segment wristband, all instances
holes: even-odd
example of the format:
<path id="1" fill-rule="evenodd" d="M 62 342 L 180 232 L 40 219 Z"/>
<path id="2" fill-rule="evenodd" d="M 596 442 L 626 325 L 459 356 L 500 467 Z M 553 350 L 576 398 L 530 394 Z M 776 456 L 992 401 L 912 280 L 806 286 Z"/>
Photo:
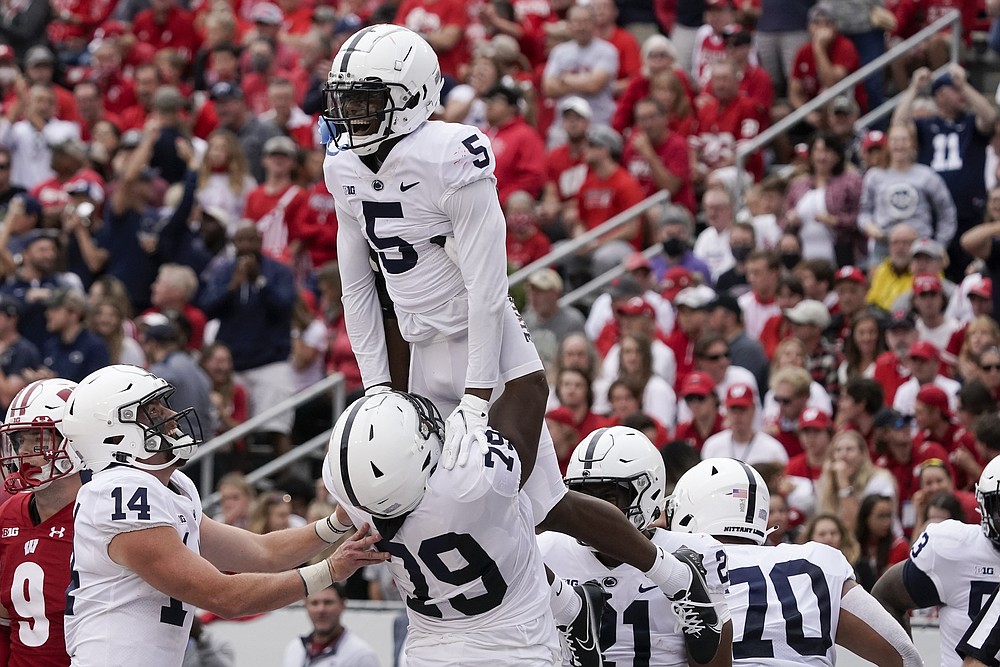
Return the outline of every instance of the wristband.
<path id="1" fill-rule="evenodd" d="M 335 512 L 324 519 L 317 521 L 314 526 L 317 535 L 320 539 L 329 544 L 333 544 L 340 540 L 346 533 L 352 529 L 354 525 L 344 524 L 340 521 Z"/>
<path id="2" fill-rule="evenodd" d="M 332 585 L 334 581 L 330 567 L 327 561 L 325 560 L 317 564 L 301 567 L 296 570 L 303 582 L 307 596 L 325 589 Z"/>

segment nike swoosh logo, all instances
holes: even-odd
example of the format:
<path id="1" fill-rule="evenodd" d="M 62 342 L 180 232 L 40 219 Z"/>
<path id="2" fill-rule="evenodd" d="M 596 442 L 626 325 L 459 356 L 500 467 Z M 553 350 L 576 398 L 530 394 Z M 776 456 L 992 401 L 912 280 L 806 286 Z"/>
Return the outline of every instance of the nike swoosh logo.
<path id="1" fill-rule="evenodd" d="M 420 183 L 419 181 L 418 181 L 408 185 L 401 183 L 400 188 L 401 192 L 405 192 L 414 187 Z"/>
<path id="2" fill-rule="evenodd" d="M 639 594 L 650 591 L 659 587 L 655 585 L 646 587 L 640 586 L 639 589 Z"/>

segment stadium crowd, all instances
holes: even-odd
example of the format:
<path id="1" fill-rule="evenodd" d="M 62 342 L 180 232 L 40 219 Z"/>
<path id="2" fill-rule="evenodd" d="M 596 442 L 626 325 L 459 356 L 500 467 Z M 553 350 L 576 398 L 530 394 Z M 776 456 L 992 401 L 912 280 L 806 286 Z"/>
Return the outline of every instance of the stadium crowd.
<path id="1" fill-rule="evenodd" d="M 958 64 L 934 79 L 929 71 L 948 63 L 946 32 L 807 117 L 737 170 L 736 150 L 773 124 L 952 8 L 962 11 L 964 34 L 985 29 L 1000 3 L 952 0 L 683 0 L 493 0 L 340 0 L 192 0 L 4 0 L 0 14 L 0 411 L 32 380 L 55 376 L 77 381 L 110 362 L 143 365 L 178 388 L 173 403 L 196 408 L 206 435 L 218 434 L 330 374 L 343 373 L 352 396 L 364 390 L 343 321 L 334 202 L 324 183 L 319 115 L 333 55 L 363 25 L 393 21 L 420 33 L 438 53 L 446 84 L 437 119 L 475 125 L 491 139 L 512 272 L 663 190 L 670 204 L 652 207 L 552 267 L 533 272 L 516 298 L 550 377 L 551 393 L 546 419 L 563 466 L 580 438 L 602 425 L 628 425 L 648 433 L 675 479 L 699 457 L 732 456 L 757 466 L 771 489 L 772 541 L 824 540 L 844 551 L 865 587 L 907 554 L 909 538 L 943 517 L 978 522 L 973 487 L 985 464 L 1000 452 L 1000 304 L 992 283 L 1000 276 L 1000 201 L 997 118 L 992 92 L 976 90 Z M 219 457 L 218 471 L 244 471 L 329 427 L 333 416 L 322 399 L 272 421 Z M 293 478 L 281 482 L 288 494 L 267 494 L 250 510 L 251 489 L 229 476 L 222 481 L 224 521 L 265 533 L 294 521 L 316 493 Z M 584 307 L 559 305 L 566 291 L 623 264 L 626 273 Z M 891 93 L 905 91 L 903 101 L 883 128 L 859 133 L 854 123 Z M 371 595 L 380 596 L 384 581 L 370 576 Z"/>

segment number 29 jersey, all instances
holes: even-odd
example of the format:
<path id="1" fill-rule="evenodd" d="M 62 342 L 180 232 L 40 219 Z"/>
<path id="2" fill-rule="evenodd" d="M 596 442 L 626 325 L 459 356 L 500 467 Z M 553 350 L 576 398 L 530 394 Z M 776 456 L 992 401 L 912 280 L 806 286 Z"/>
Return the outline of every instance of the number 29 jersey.
<path id="1" fill-rule="evenodd" d="M 73 541 L 73 502 L 69 504 L 35 527 L 28 507 L 32 494 L 18 494 L 6 501 L 0 509 L 0 602 L 11 617 L 11 655 L 6 667 L 55 667 L 69 665 L 64 639 L 63 620 L 66 590 L 70 580 L 69 564 Z"/>
<path id="2" fill-rule="evenodd" d="M 146 667 L 175 667 L 182 663 L 195 608 L 160 592 L 132 571 L 114 562 L 108 554 L 108 545 L 117 534 L 165 526 L 173 528 L 187 548 L 200 554 L 201 501 L 197 489 L 189 478 L 179 471 L 174 471 L 168 487 L 148 473 L 128 467 L 113 467 L 95 474 L 78 492 L 75 512 L 75 530 L 71 582 L 66 595 L 66 644 L 74 666 L 93 667 L 120 665 L 142 665 Z"/>
<path id="3" fill-rule="evenodd" d="M 593 579 L 600 584 L 610 596 L 602 620 L 600 644 L 605 663 L 617 667 L 687 667 L 688 663 L 683 635 L 676 628 L 676 617 L 665 594 L 640 571 L 625 563 L 610 569 L 599 561 L 591 549 L 569 536 L 546 531 L 537 537 L 543 558 L 555 574 L 573 586 Z M 702 555 L 708 589 L 714 600 L 723 600 L 728 582 L 726 550 L 719 541 L 709 535 L 674 532 L 656 529 L 650 541 L 670 553 L 685 545 Z"/>
<path id="4" fill-rule="evenodd" d="M 941 656 L 941 667 L 958 667 L 963 661 L 954 650 L 1000 581 L 1000 554 L 984 534 L 980 525 L 948 520 L 930 525 L 912 545 L 909 558 L 904 564 L 903 579 L 907 591 L 919 608 L 941 605 L 939 613 Z"/>
<path id="5" fill-rule="evenodd" d="M 836 660 L 835 646 L 843 587 L 846 581 L 855 579 L 853 569 L 841 552 L 824 544 L 809 542 L 803 545 L 785 544 L 766 546 L 726 544 L 730 579 L 727 601 L 732 615 L 734 666 L 767 665 L 771 667 L 793 667 L 801 665 L 832 666 Z"/>

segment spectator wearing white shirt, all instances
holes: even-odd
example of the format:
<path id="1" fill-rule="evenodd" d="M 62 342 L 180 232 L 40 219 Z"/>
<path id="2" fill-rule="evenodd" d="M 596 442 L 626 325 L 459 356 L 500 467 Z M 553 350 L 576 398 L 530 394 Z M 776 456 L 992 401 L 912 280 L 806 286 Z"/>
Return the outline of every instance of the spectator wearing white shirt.
<path id="1" fill-rule="evenodd" d="M 787 452 L 780 442 L 765 433 L 758 431 L 755 425 L 756 402 L 752 388 L 747 384 L 737 383 L 730 386 L 726 394 L 725 405 L 727 412 L 727 422 L 730 428 L 709 438 L 705 443 L 701 453 L 702 459 L 721 457 L 734 458 L 749 464 L 766 463 L 776 463 L 787 464 L 788 460 Z"/>
<path id="2" fill-rule="evenodd" d="M 725 413 L 725 397 L 730 387 L 736 384 L 744 384 L 750 387 L 755 402 L 755 424 L 760 425 L 760 395 L 754 374 L 746 369 L 731 364 L 729 354 L 729 345 L 721 334 L 713 330 L 702 335 L 695 343 L 694 352 L 696 370 L 702 371 L 708 374 L 713 382 L 722 407 Z M 690 421 L 692 416 L 688 406 L 683 400 L 678 403 L 678 423 Z"/>
<path id="3" fill-rule="evenodd" d="M 750 338 L 759 339 L 765 323 L 774 316 L 782 313 L 775 299 L 781 267 L 778 255 L 768 250 L 756 250 L 746 260 L 747 277 L 751 290 L 739 297 L 738 301 L 743 312 L 744 329 Z"/>
<path id="4" fill-rule="evenodd" d="M 937 275 L 929 274 L 922 274 L 915 276 L 913 283 L 913 307 L 916 313 L 916 328 L 919 339 L 932 343 L 941 354 L 946 350 L 952 335 L 959 327 L 956 321 L 945 316 L 946 299 L 941 281 Z"/>
<path id="5" fill-rule="evenodd" d="M 620 354 L 620 364 L 615 375 L 607 374 L 602 366 L 602 375 L 594 382 L 594 411 L 603 414 L 612 413 L 610 389 L 616 381 L 623 381 L 638 391 L 641 411 L 653 417 L 671 433 L 676 422 L 677 397 L 670 383 L 654 373 L 653 344 L 664 345 L 659 341 L 653 341 L 641 335 L 635 334 L 625 334 L 612 350 Z"/>
<path id="6" fill-rule="evenodd" d="M 341 618 L 346 606 L 345 590 L 341 584 L 335 584 L 307 597 L 305 605 L 313 631 L 305 636 L 294 639 L 287 646 L 283 662 L 284 667 L 300 667 L 305 664 L 314 667 L 338 667 L 345 664 L 354 667 L 380 667 L 380 662 L 374 650 L 363 640 L 341 624 Z"/>
<path id="7" fill-rule="evenodd" d="M 0 122 L 0 142 L 10 150 L 12 161 L 11 184 L 29 189 L 53 177 L 54 173 L 50 165 L 52 152 L 50 147 L 61 143 L 68 139 L 80 139 L 80 126 L 75 123 L 56 119 L 54 115 L 56 108 L 56 97 L 50 84 L 35 83 L 27 91 L 22 120 L 12 123 L 5 119 Z"/>
<path id="8" fill-rule="evenodd" d="M 916 397 L 921 387 L 926 384 L 933 384 L 943 390 L 948 397 L 950 409 L 954 413 L 957 409 L 957 394 L 961 387 L 959 383 L 938 373 L 940 362 L 939 350 L 930 342 L 923 340 L 919 340 L 912 344 L 908 352 L 907 361 L 911 374 L 910 379 L 905 382 L 897 389 L 892 405 L 893 409 L 904 415 L 913 416 L 915 412 Z"/>
<path id="9" fill-rule="evenodd" d="M 625 262 L 626 273 L 611 285 L 609 289 L 598 296 L 591 307 L 584 328 L 585 333 L 593 340 L 597 339 L 606 325 L 614 321 L 614 304 L 635 296 L 640 296 L 652 306 L 655 312 L 657 325 L 662 332 L 668 334 L 674 330 L 676 316 L 674 307 L 657 289 L 656 278 L 651 269 L 651 262 L 640 253 L 633 253 Z"/>
<path id="10" fill-rule="evenodd" d="M 651 305 L 641 297 L 634 297 L 616 306 L 621 340 L 627 335 L 636 335 L 651 341 L 652 367 L 653 373 L 672 385 L 676 379 L 677 365 L 673 350 L 659 339 L 654 311 Z M 619 373 L 620 357 L 620 342 L 612 346 L 605 357 L 601 367 L 600 377 L 607 379 L 609 383 Z"/>
<path id="11" fill-rule="evenodd" d="M 730 232 L 734 221 L 733 204 L 730 194 L 723 188 L 710 188 L 703 194 L 702 203 L 708 227 L 699 234 L 693 249 L 694 256 L 707 264 L 711 273 L 712 282 L 716 282 L 723 273 L 736 264 L 730 246 Z"/>

